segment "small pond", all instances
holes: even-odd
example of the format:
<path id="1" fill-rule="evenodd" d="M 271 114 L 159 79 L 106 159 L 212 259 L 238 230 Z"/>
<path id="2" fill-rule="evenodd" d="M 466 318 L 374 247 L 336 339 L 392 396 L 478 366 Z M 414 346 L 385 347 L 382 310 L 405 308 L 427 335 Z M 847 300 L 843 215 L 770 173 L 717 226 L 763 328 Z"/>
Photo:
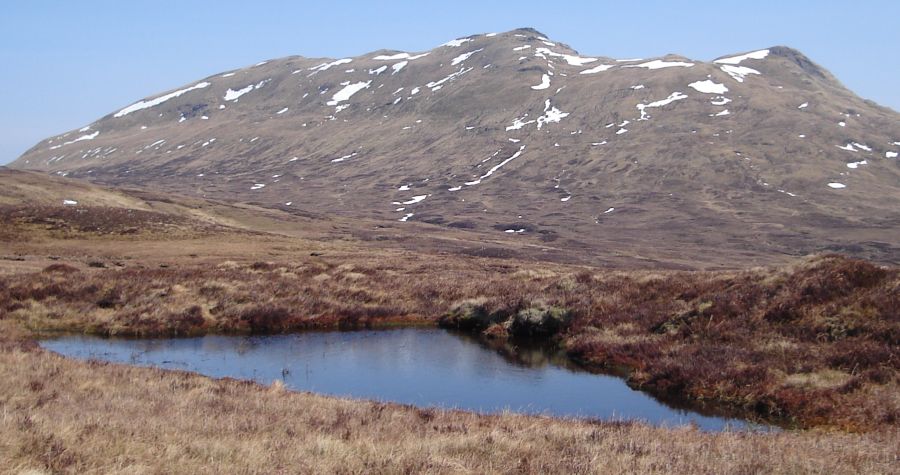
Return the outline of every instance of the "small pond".
<path id="1" fill-rule="evenodd" d="M 541 348 L 504 346 L 490 348 L 472 338 L 437 329 L 399 329 L 393 330 L 341 332 L 314 332 L 269 336 L 212 336 L 172 339 L 109 339 L 85 336 L 67 336 L 41 341 L 43 348 L 71 357 L 191 371 L 213 377 L 228 377 L 252 380 L 266 385 L 281 379 L 288 388 L 325 394 L 403 403 L 424 407 L 456 408 L 489 413 L 506 410 L 547 415 L 627 420 L 636 419 L 662 426 L 694 424 L 705 430 L 739 430 L 768 428 L 737 419 L 722 418 L 670 406 L 642 392 L 630 389 L 621 378 L 582 371 L 562 355 Z"/>

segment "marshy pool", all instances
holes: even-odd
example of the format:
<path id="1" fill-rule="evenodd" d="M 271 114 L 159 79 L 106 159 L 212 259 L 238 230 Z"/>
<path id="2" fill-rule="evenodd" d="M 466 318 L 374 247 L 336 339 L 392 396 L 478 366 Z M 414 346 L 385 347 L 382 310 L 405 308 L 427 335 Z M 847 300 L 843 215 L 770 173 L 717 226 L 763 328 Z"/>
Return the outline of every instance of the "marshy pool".
<path id="1" fill-rule="evenodd" d="M 621 378 L 581 371 L 563 356 L 541 348 L 503 346 L 490 348 L 471 338 L 436 329 L 398 329 L 391 330 L 340 332 L 314 332 L 269 336 L 211 336 L 171 339 L 112 339 L 84 336 L 67 336 L 41 341 L 42 347 L 69 357 L 191 371 L 213 377 L 228 377 L 252 380 L 266 385 L 281 379 L 289 389 L 334 395 L 410 404 L 422 407 L 456 408 L 487 413 L 509 411 L 558 416 L 644 421 L 662 426 L 693 424 L 705 430 L 741 430 L 770 428 L 741 420 L 713 416 L 668 405 L 642 392 L 631 389 Z"/>

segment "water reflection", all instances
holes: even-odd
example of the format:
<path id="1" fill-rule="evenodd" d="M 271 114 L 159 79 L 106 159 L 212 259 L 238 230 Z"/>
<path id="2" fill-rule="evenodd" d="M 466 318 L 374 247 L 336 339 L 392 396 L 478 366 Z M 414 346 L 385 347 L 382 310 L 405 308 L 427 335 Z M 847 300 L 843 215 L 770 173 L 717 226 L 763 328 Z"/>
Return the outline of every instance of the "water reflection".
<path id="1" fill-rule="evenodd" d="M 644 393 L 630 389 L 621 378 L 581 371 L 561 353 L 542 346 L 497 342 L 487 343 L 435 329 L 400 329 L 391 331 L 317 332 L 271 336 L 211 336 L 181 339 L 105 339 L 81 336 L 72 336 L 43 341 L 41 346 L 68 356 L 192 371 L 214 377 L 248 378 L 266 385 L 279 378 L 290 388 L 334 395 L 488 412 L 507 410 L 532 413 L 608 419 L 636 419 L 667 426 L 694 424 L 707 430 L 759 428 L 742 420 L 717 417 L 666 405 Z"/>

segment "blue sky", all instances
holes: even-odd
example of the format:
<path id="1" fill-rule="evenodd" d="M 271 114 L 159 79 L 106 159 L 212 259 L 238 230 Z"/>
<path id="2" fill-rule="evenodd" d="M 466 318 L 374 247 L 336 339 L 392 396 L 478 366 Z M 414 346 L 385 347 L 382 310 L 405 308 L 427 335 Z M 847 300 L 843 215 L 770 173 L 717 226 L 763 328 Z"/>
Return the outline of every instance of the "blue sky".
<path id="1" fill-rule="evenodd" d="M 824 0 L 765 1 L 545 1 L 355 1 L 331 2 L 247 0 L 241 1 L 100 0 L 94 1 L 30 0 L 6 3 L 0 16 L 0 91 L 4 94 L 0 114 L 0 165 L 9 162 L 42 138 L 81 126 L 137 100 L 217 72 L 283 56 L 338 57 L 357 55 L 376 49 L 426 50 L 455 37 L 531 26 L 585 54 L 625 58 L 678 53 L 699 60 L 781 44 L 797 48 L 828 69 L 857 94 L 900 111 L 900 0 L 877 0 L 852 2 Z"/>

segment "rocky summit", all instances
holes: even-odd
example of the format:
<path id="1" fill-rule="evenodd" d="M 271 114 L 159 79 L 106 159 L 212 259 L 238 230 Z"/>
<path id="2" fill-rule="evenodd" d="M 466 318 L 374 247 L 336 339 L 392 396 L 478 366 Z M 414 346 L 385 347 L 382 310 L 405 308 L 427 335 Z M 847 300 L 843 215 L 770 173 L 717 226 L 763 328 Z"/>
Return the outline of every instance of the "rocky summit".
<path id="1" fill-rule="evenodd" d="M 121 187 L 140 187 L 225 201 L 249 203 L 318 218 L 364 219 L 394 237 L 418 231 L 460 233 L 488 242 L 510 242 L 540 252 L 594 262 L 623 257 L 649 264 L 695 267 L 763 263 L 809 253 L 835 251 L 884 262 L 900 263 L 900 114 L 854 95 L 831 74 L 795 49 L 779 46 L 702 61 L 676 55 L 626 60 L 583 54 L 530 28 L 455 39 L 426 52 L 380 50 L 354 58 L 316 59 L 293 56 L 216 74 L 125 106 L 84 127 L 40 142 L 11 165 Z"/>

